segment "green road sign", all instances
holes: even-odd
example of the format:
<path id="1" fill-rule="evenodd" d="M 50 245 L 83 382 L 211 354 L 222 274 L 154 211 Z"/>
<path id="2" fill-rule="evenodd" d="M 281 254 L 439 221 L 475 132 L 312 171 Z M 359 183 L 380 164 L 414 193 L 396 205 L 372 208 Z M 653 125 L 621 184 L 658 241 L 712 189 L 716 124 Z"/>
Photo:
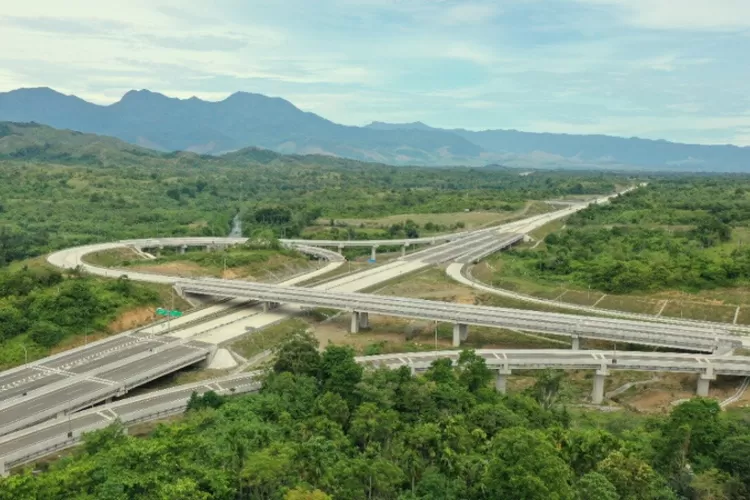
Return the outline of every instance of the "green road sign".
<path id="1" fill-rule="evenodd" d="M 184 314 L 180 311 L 174 310 L 168 310 L 164 308 L 157 308 L 155 312 L 156 312 L 157 315 L 175 317 L 180 317 Z"/>

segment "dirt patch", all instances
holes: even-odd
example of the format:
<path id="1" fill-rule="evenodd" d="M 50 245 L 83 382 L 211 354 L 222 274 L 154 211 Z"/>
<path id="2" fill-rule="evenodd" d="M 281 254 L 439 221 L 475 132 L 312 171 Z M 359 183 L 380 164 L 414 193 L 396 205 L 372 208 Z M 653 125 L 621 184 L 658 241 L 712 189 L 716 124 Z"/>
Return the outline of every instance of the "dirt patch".
<path id="1" fill-rule="evenodd" d="M 169 262 L 165 263 L 152 265 L 142 265 L 132 266 L 129 268 L 138 271 L 149 272 L 169 275 L 186 277 L 203 276 L 209 274 L 204 268 L 197 264 L 192 262 Z"/>
<path id="2" fill-rule="evenodd" d="M 72 349 L 76 348 L 95 341 L 100 340 L 109 336 L 109 335 L 100 332 L 85 336 L 82 335 L 68 338 L 50 350 L 50 355 L 52 355 Z"/>
<path id="3" fill-rule="evenodd" d="M 116 319 L 108 325 L 108 331 L 115 333 L 139 327 L 152 322 L 155 320 L 155 309 L 151 307 L 140 307 L 126 312 L 122 314 Z"/>

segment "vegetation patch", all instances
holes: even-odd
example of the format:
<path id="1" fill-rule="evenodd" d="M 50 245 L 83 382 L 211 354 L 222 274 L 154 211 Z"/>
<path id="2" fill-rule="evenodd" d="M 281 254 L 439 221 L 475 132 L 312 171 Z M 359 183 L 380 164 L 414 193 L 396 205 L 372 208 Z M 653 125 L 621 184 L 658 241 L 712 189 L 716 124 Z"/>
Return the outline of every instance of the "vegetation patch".
<path id="1" fill-rule="evenodd" d="M 43 474 L 36 474 L 30 469 L 0 480 L 0 499 L 41 498 L 112 498 L 113 491 L 123 498 L 322 498 L 436 498 L 556 500 L 594 499 L 675 500 L 682 498 L 743 498 L 750 485 L 745 459 L 750 451 L 750 435 L 745 414 L 725 414 L 713 400 L 695 398 L 677 406 L 668 414 L 641 418 L 633 414 L 607 414 L 568 408 L 581 389 L 561 372 L 549 370 L 520 375 L 508 395 L 495 392 L 492 386 L 495 375 L 472 351 L 463 351 L 455 367 L 447 360 L 436 360 L 426 372 L 415 377 L 407 366 L 396 370 L 365 368 L 355 362 L 352 348 L 330 345 L 321 352 L 313 338 L 299 330 L 280 347 L 259 394 L 227 398 L 211 392 L 191 398 L 185 418 L 156 426 L 145 438 L 127 435 L 119 424 L 86 435 L 83 445 L 59 461 L 43 464 Z"/>

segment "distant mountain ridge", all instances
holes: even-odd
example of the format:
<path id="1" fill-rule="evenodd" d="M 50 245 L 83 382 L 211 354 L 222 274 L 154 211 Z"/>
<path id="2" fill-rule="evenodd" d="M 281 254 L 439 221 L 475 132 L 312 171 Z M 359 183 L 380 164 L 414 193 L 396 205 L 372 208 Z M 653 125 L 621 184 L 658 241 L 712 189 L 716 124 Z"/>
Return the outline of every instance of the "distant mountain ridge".
<path id="1" fill-rule="evenodd" d="M 507 130 L 468 131 L 433 128 L 421 122 L 398 124 L 374 122 L 365 127 L 343 126 L 312 113 L 303 111 L 284 99 L 243 92 L 234 93 L 222 101 L 210 102 L 195 98 L 179 99 L 146 90 L 129 91 L 116 103 L 104 107 L 46 88 L 36 88 L 0 93 L 0 121 L 36 122 L 59 128 L 112 136 L 142 147 L 164 151 L 187 151 L 202 154 L 221 154 L 249 147 L 257 147 L 287 154 L 318 154 L 401 165 L 478 165 L 497 164 L 526 168 L 639 168 L 682 171 L 750 171 L 750 147 L 707 146 L 595 135 L 540 134 Z"/>

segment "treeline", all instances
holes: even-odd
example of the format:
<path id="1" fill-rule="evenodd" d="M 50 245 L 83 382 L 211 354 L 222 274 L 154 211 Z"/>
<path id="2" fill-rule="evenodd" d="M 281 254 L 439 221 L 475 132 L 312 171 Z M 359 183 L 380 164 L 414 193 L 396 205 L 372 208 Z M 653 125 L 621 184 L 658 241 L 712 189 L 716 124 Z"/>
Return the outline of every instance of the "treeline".
<path id="1" fill-rule="evenodd" d="M 604 224 L 652 224 L 676 226 L 685 225 L 697 225 L 707 220 L 717 220 L 724 224 L 733 225 L 745 225 L 750 219 L 750 178 L 746 175 L 737 175 L 693 176 L 684 176 L 655 179 L 646 187 L 637 189 L 614 199 L 608 204 L 593 206 L 572 216 L 569 220 L 570 225 Z"/>
<path id="2" fill-rule="evenodd" d="M 119 149 L 113 141 L 83 135 L 32 127 L 31 131 L 43 135 L 44 152 L 25 148 L 22 158 L 0 159 L 0 264 L 72 245 L 120 239 L 162 236 L 224 236 L 229 233 L 232 218 L 241 210 L 246 236 L 258 229 L 271 229 L 279 236 L 295 237 L 319 218 L 373 217 L 402 213 L 438 213 L 471 210 L 504 210 L 521 207 L 528 199 L 547 199 L 581 192 L 610 193 L 615 185 L 629 182 L 614 174 L 549 172 L 519 177 L 517 171 L 501 169 L 433 168 L 399 168 L 336 158 L 279 156 L 265 163 L 239 156 L 207 157 L 186 153 L 162 154 L 134 148 Z"/>
<path id="3" fill-rule="evenodd" d="M 76 275 L 66 276 L 56 270 L 44 268 L 25 268 L 0 271 L 0 369 L 24 361 L 26 354 L 20 352 L 23 346 L 32 359 L 47 354 L 49 349 L 59 344 L 68 337 L 86 332 L 105 331 L 118 312 L 130 307 L 148 304 L 157 305 L 159 295 L 151 289 L 132 283 L 125 278 L 114 280 L 102 280 Z"/>
<path id="4" fill-rule="evenodd" d="M 743 284 L 750 280 L 750 250 L 738 240 L 736 245 L 729 245 L 735 230 L 745 230 L 750 222 L 750 177 L 733 175 L 710 177 L 704 176 L 656 179 L 647 186 L 615 198 L 610 204 L 590 206 L 568 218 L 566 230 L 546 236 L 544 246 L 533 250 L 513 251 L 511 255 L 521 260 L 523 273 L 543 279 L 589 287 L 611 293 L 676 289 L 690 291 Z"/>
<path id="5" fill-rule="evenodd" d="M 724 252 L 711 250 L 717 245 L 730 239 L 730 231 L 727 226 L 719 223 L 702 225 L 690 230 L 668 230 L 623 226 L 608 228 L 573 228 L 545 237 L 546 248 L 542 250 L 518 250 L 509 254 L 522 260 L 527 273 L 546 279 L 562 280 L 608 292 L 621 293 L 675 288 L 693 290 L 735 285 L 750 279 L 750 248 L 742 247 Z"/>
<path id="6" fill-rule="evenodd" d="M 605 424 L 596 426 L 584 416 L 575 417 L 556 399 L 560 393 L 561 375 L 545 371 L 525 393 L 498 394 L 492 387 L 493 372 L 471 351 L 463 352 L 454 368 L 448 360 L 435 361 L 423 376 L 413 376 L 408 368 L 367 370 L 355 362 L 350 347 L 329 346 L 320 354 L 314 341 L 300 332 L 279 350 L 273 369 L 266 376 L 260 394 L 226 399 L 211 393 L 191 399 L 187 415 L 181 421 L 160 425 L 145 439 L 128 436 L 116 425 L 87 435 L 83 446 L 38 473 L 27 471 L 0 481 L 0 499 L 185 499 L 404 499 L 610 500 L 745 499 L 750 493 L 750 430 L 746 421 L 730 417 L 712 400 L 697 398 L 678 405 L 668 416 L 639 419 L 614 415 L 598 417 Z"/>

